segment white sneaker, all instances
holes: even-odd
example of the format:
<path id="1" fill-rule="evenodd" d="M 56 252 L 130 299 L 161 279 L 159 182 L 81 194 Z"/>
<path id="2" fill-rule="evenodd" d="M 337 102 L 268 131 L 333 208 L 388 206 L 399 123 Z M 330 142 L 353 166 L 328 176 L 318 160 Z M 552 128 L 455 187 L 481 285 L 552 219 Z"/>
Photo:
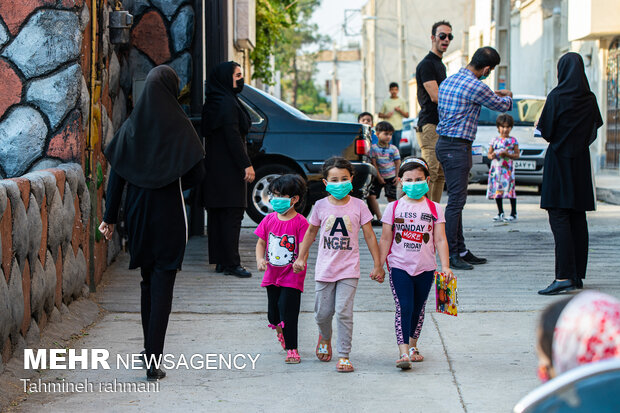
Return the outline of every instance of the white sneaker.
<path id="1" fill-rule="evenodd" d="M 518 217 L 518 214 L 513 215 L 515 216 L 511 215 L 505 218 L 505 221 L 512 222 L 513 222 L 517 221 Z"/>
<path id="2" fill-rule="evenodd" d="M 497 222 L 504 221 L 505 221 L 504 215 L 505 214 L 501 213 L 497 215 L 493 218 L 493 221 Z"/>

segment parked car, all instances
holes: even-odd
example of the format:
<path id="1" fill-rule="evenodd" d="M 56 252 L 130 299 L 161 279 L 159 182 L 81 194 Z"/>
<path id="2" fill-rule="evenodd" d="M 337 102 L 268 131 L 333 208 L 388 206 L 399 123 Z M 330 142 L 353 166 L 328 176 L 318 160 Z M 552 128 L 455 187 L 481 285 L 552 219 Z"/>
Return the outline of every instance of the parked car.
<path id="1" fill-rule="evenodd" d="M 403 126 L 399 148 L 400 154 L 402 159 L 409 156 L 413 156 L 417 157 L 421 156 L 421 150 L 417 141 L 417 137 L 418 127 L 417 129 L 418 118 L 408 118 L 403 120 Z"/>
<path id="2" fill-rule="evenodd" d="M 536 185 L 540 187 L 542 183 L 542 174 L 545 154 L 548 144 L 535 129 L 534 125 L 539 117 L 545 102 L 545 97 L 518 95 L 513 99 L 513 109 L 508 112 L 516 122 L 510 134 L 518 140 L 521 157 L 515 161 L 515 167 L 516 183 L 522 185 Z M 470 173 L 470 183 L 486 183 L 488 179 L 488 174 L 491 161 L 487 156 L 490 141 L 498 135 L 496 124 L 496 118 L 500 113 L 482 106 L 478 124 L 478 128 L 476 138 L 472 146 L 472 169 Z"/>
<path id="3" fill-rule="evenodd" d="M 258 223 L 269 213 L 273 211 L 269 203 L 268 187 L 270 182 L 282 174 L 296 173 L 305 178 L 308 184 L 307 195 L 297 210 L 305 215 L 309 213 L 312 206 L 317 200 L 327 195 L 322 182 L 321 168 L 325 160 L 332 156 L 342 156 L 351 161 L 355 170 L 353 181 L 353 195 L 362 199 L 366 196 L 371 177 L 376 174 L 376 170 L 369 161 L 370 141 L 370 128 L 362 124 L 313 120 L 297 109 L 274 97 L 247 84 L 238 96 L 250 114 L 253 123 L 247 138 L 247 150 L 256 173 L 255 181 L 248 186 L 248 207 L 246 211 L 253 220 Z M 200 127 L 196 119 L 192 119 L 198 131 Z"/>

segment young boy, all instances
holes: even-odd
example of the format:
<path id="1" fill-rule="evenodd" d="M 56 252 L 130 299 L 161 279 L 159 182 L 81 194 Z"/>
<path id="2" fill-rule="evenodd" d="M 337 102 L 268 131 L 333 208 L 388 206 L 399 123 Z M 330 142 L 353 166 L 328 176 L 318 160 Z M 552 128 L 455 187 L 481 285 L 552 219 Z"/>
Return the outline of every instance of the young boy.
<path id="1" fill-rule="evenodd" d="M 389 122 L 383 121 L 376 124 L 376 130 L 378 138 L 378 143 L 371 146 L 370 156 L 373 164 L 378 172 L 377 178 L 370 192 L 369 199 L 369 203 L 376 202 L 377 197 L 379 197 L 383 188 L 385 188 L 385 194 L 389 202 L 394 202 L 396 199 L 396 179 L 400 166 L 400 156 L 398 148 L 390 143 L 394 132 L 394 128 Z"/>
<path id="2" fill-rule="evenodd" d="M 363 112 L 359 114 L 357 119 L 358 123 L 368 125 L 371 129 L 371 144 L 375 144 L 379 141 L 376 135 L 374 130 L 372 129 L 374 124 L 374 119 L 372 114 L 368 112 Z"/>

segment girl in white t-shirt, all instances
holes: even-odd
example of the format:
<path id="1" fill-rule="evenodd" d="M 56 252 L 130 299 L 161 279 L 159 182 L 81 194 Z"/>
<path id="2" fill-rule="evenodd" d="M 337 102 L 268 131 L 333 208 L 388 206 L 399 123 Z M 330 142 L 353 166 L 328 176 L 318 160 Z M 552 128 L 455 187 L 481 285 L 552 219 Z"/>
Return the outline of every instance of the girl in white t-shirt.
<path id="1" fill-rule="evenodd" d="M 454 276 L 449 267 L 449 253 L 445 230 L 445 219 L 443 210 L 438 203 L 430 201 L 425 195 L 428 191 L 429 172 L 426 162 L 419 158 L 409 158 L 403 162 L 398 175 L 405 195 L 401 199 L 388 204 L 383 214 L 383 229 L 379 245 L 382 263 L 387 259 L 388 269 L 390 273 L 390 284 L 396 305 L 395 328 L 400 357 L 395 365 L 402 369 L 410 369 L 412 361 L 423 361 L 417 347 L 417 342 L 423 324 L 425 304 L 434 281 L 434 273 L 437 267 L 435 255 L 436 249 L 439 254 L 443 271 L 450 277 Z"/>

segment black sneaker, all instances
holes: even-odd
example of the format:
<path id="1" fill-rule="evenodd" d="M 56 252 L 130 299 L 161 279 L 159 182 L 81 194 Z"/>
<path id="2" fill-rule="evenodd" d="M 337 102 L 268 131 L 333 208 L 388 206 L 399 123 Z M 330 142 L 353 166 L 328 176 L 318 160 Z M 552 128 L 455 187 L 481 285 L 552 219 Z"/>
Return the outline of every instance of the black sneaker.
<path id="1" fill-rule="evenodd" d="M 478 265 L 487 263 L 487 259 L 485 258 L 481 258 L 477 257 L 474 255 L 468 250 L 466 254 L 464 256 L 460 257 L 466 262 L 473 265 Z"/>
<path id="2" fill-rule="evenodd" d="M 457 256 L 451 256 L 449 261 L 451 270 L 452 269 L 467 270 L 472 270 L 474 267 L 470 264 L 463 260 L 461 257 Z"/>
<path id="3" fill-rule="evenodd" d="M 147 371 L 146 376 L 147 374 L 147 380 L 150 381 L 157 381 L 162 379 L 166 377 L 166 372 L 153 366 L 151 366 Z"/>
<path id="4" fill-rule="evenodd" d="M 218 273 L 222 273 L 224 270 L 224 268 L 222 264 L 216 264 L 215 268 L 215 272 Z"/>
<path id="5" fill-rule="evenodd" d="M 252 276 L 252 274 L 243 267 L 242 266 L 239 266 L 235 267 L 229 267 L 224 269 L 224 273 L 227 275 L 233 275 L 240 278 L 248 278 Z"/>

